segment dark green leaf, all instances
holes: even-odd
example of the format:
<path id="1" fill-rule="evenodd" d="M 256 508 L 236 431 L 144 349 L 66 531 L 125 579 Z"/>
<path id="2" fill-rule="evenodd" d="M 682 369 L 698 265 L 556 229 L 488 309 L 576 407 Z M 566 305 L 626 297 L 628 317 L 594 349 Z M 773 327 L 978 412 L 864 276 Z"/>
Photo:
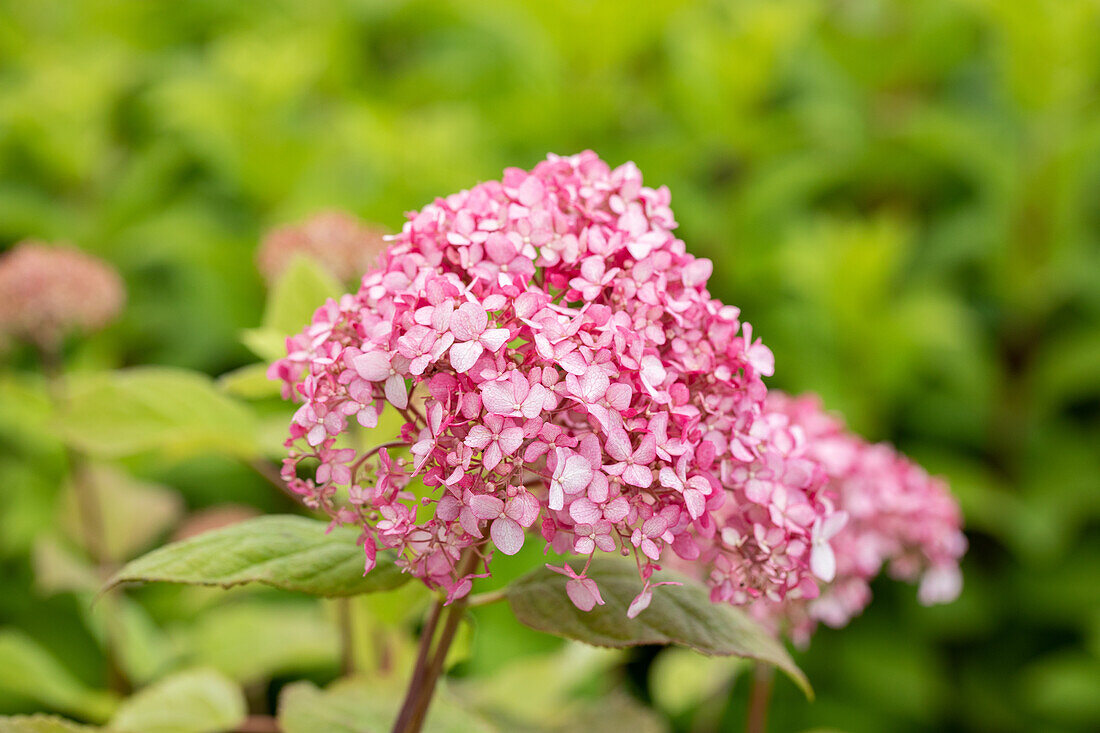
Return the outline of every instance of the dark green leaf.
<path id="1" fill-rule="evenodd" d="M 636 618 L 627 619 L 626 610 L 641 588 L 636 569 L 630 564 L 609 559 L 592 562 L 588 575 L 598 583 L 605 604 L 587 612 L 580 611 L 570 601 L 565 591 L 566 578 L 545 568 L 539 568 L 511 584 L 506 591 L 513 612 L 522 623 L 541 631 L 599 646 L 618 648 L 654 644 L 678 644 L 708 655 L 747 657 L 772 664 L 783 670 L 811 697 L 812 691 L 808 682 L 779 641 L 741 612 L 725 604 L 712 604 L 706 589 L 695 581 L 676 577 L 685 585 L 661 587 L 655 591 L 651 605 Z"/>

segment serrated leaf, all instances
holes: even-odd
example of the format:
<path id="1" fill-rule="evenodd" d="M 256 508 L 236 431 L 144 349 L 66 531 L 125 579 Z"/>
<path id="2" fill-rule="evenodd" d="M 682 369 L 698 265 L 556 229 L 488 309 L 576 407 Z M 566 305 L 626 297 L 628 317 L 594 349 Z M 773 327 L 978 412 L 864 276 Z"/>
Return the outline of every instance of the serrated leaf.
<path id="1" fill-rule="evenodd" d="M 188 649 L 196 663 L 213 668 L 242 683 L 258 680 L 281 674 L 327 668 L 336 669 L 339 653 L 339 636 L 334 626 L 316 603 L 277 604 L 247 601 L 209 610 L 204 613 L 182 637 L 184 648 Z"/>
<path id="2" fill-rule="evenodd" d="M 183 499 L 175 490 L 153 483 L 139 480 L 110 466 L 92 465 L 83 470 L 81 480 L 88 482 L 84 488 L 93 494 L 99 506 L 98 514 L 102 521 L 104 551 L 108 559 L 118 562 L 124 561 L 146 548 L 177 523 L 184 511 Z M 75 495 L 76 487 L 70 485 L 59 505 L 61 526 L 73 537 L 83 538 L 83 531 L 80 516 L 81 509 Z"/>
<path id="3" fill-rule="evenodd" d="M 364 576 L 364 554 L 354 530 L 341 527 L 329 531 L 327 522 L 289 515 L 271 515 L 248 520 L 160 548 L 127 564 L 107 583 L 107 588 L 130 582 L 166 582 L 227 587 L 256 581 L 280 589 L 328 597 L 349 596 L 392 589 L 410 579 L 394 565 L 391 554 L 379 553 L 376 567 Z"/>
<path id="4" fill-rule="evenodd" d="M 189 670 L 168 677 L 142 690 L 122 703 L 109 726 L 111 731 L 121 733 L 214 733 L 233 729 L 246 718 L 247 708 L 243 693 L 237 685 L 223 675 L 212 670 Z"/>
<path id="5" fill-rule="evenodd" d="M 257 453 L 256 420 L 249 410 L 217 389 L 209 378 L 199 373 L 164 367 L 144 367 L 80 376 L 72 380 L 67 410 L 58 423 L 58 430 L 71 445 L 89 454 L 106 457 L 121 457 L 152 451 L 163 451 L 176 457 L 211 451 L 241 457 L 254 457 Z"/>
<path id="6" fill-rule="evenodd" d="M 403 691 L 383 686 L 353 682 L 339 683 L 323 691 L 307 682 L 299 682 L 284 688 L 279 701 L 278 720 L 283 733 L 315 733 L 320 730 L 329 733 L 387 733 L 391 729 L 403 699 Z M 426 733 L 491 733 L 495 729 L 491 725 L 447 699 L 446 694 L 438 693 L 433 700 L 422 730 Z"/>
<path id="7" fill-rule="evenodd" d="M 31 716 L 6 716 L 0 717 L 0 733 L 90 733 L 100 729 L 82 725 L 61 717 L 45 715 L 33 715 Z"/>
<path id="8" fill-rule="evenodd" d="M 35 701 L 48 708 L 71 714 L 87 720 L 102 721 L 109 717 L 117 705 L 116 697 L 108 692 L 88 688 L 59 663 L 53 656 L 28 637 L 14 630 L 0 631 L 0 689 Z"/>
<path id="9" fill-rule="evenodd" d="M 568 598 L 565 588 L 566 578 L 545 568 L 539 568 L 509 585 L 505 594 L 518 621 L 537 630 L 599 646 L 620 648 L 642 645 L 678 644 L 708 655 L 747 657 L 772 664 L 783 670 L 809 697 L 813 694 L 808 682 L 780 642 L 740 611 L 725 604 L 713 604 L 705 587 L 690 579 L 668 575 L 684 585 L 663 587 L 654 592 L 651 605 L 635 619 L 626 618 L 626 609 L 640 590 L 640 582 L 634 565 L 610 559 L 599 559 L 591 564 L 588 575 L 598 583 L 605 604 L 585 613 L 577 609 Z"/>
<path id="10" fill-rule="evenodd" d="M 297 256 L 278 279 L 269 292 L 263 319 L 263 329 L 285 336 L 301 332 L 303 328 L 311 322 L 314 313 L 329 298 L 339 298 L 345 289 L 323 266 L 303 256 Z"/>

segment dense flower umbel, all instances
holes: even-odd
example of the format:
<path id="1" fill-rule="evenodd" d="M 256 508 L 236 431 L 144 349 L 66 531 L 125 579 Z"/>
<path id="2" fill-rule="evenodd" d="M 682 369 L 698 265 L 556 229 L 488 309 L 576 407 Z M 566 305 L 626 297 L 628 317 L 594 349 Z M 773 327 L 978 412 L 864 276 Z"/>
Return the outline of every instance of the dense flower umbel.
<path id="1" fill-rule="evenodd" d="M 750 607 L 754 615 L 801 644 L 807 643 L 818 621 L 840 628 L 861 611 L 871 600 L 869 582 L 888 564 L 891 575 L 908 580 L 920 580 L 918 596 L 923 604 L 950 602 L 960 593 L 962 581 L 958 563 L 966 548 L 959 508 L 944 484 L 886 444 L 871 444 L 845 430 L 842 421 L 824 412 L 816 396 L 790 397 L 772 390 L 766 400 L 767 414 L 800 434 L 803 454 L 818 464 L 828 477 L 827 491 L 835 497 L 839 512 L 821 520 L 812 564 L 818 576 L 830 581 L 817 599 L 758 600 Z"/>
<path id="2" fill-rule="evenodd" d="M 318 213 L 302 223 L 275 228 L 266 235 L 257 253 L 257 263 L 261 273 L 268 282 L 274 282 L 296 256 L 304 256 L 317 260 L 337 278 L 344 282 L 351 282 L 376 265 L 380 255 L 385 248 L 384 231 L 380 228 L 367 225 L 347 213 L 336 211 Z"/>
<path id="3" fill-rule="evenodd" d="M 527 529 L 536 529 L 554 549 L 591 558 L 597 551 L 635 556 L 641 588 L 630 614 L 644 610 L 656 585 L 649 577 L 670 556 L 715 568 L 715 598 L 743 604 L 755 598 L 813 597 L 817 591 L 810 567 L 817 532 L 832 511 L 813 464 L 794 454 L 787 434 L 761 418 L 773 356 L 741 321 L 739 310 L 710 298 L 705 288 L 712 262 L 691 256 L 671 232 L 675 226 L 667 188 L 647 189 L 633 163 L 612 170 L 591 151 L 571 157 L 551 156 L 530 172 L 509 168 L 502 178 L 436 201 L 411 217 L 357 293 L 323 305 L 305 332 L 288 340 L 288 355 L 270 370 L 302 404 L 293 419 L 283 475 L 308 502 L 326 510 L 336 522 L 361 526 L 369 571 L 379 547 L 397 550 L 403 567 L 453 599 L 466 594 L 476 574 L 488 570 L 488 542 L 507 555 L 521 550 Z M 405 421 L 394 443 L 366 452 L 357 447 L 348 423 L 375 426 L 387 402 Z M 584 567 L 562 567 L 570 597 L 582 609 L 604 602 Z M 483 558 L 475 575 L 460 575 L 458 559 L 467 547 Z"/>
<path id="4" fill-rule="evenodd" d="M 49 349 L 55 348 L 64 336 L 73 331 L 93 331 L 110 323 L 119 313 L 126 298 L 122 279 L 110 265 L 73 247 L 26 240 L 0 257 L 0 334 L 13 336 Z"/>

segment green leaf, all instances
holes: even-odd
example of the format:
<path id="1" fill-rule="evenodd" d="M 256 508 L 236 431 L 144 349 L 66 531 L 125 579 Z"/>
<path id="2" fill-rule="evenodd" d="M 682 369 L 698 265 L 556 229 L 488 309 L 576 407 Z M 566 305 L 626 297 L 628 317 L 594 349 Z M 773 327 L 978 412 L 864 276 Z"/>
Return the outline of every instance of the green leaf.
<path id="1" fill-rule="evenodd" d="M 98 514 L 103 524 L 104 550 L 111 561 L 122 562 L 149 546 L 176 523 L 183 516 L 184 506 L 182 498 L 175 490 L 156 484 L 139 480 L 110 466 L 92 465 L 83 472 L 81 480 L 88 482 L 83 488 L 94 494 L 99 506 Z M 59 506 L 61 526 L 73 537 L 82 538 L 83 534 L 79 505 L 75 493 L 76 487 L 70 485 Z"/>
<path id="2" fill-rule="evenodd" d="M 403 690 L 394 689 L 389 686 L 354 682 L 338 683 L 323 691 L 307 682 L 299 682 L 284 688 L 279 701 L 278 721 L 283 733 L 388 733 L 397 715 L 403 698 Z M 444 693 L 436 693 L 423 728 L 424 733 L 490 733 L 495 729 L 485 721 L 451 702 Z"/>
<path id="3" fill-rule="evenodd" d="M 280 383 L 267 377 L 268 363 L 255 363 L 244 366 L 220 376 L 217 381 L 218 386 L 227 393 L 235 397 L 246 399 L 259 399 L 279 397 L 281 393 Z M 283 349 L 281 339 L 279 349 Z"/>
<path id="4" fill-rule="evenodd" d="M 36 541 L 34 545 L 32 559 L 36 589 L 45 596 L 66 592 L 94 592 L 101 586 L 101 578 L 97 576 L 95 568 L 87 561 L 76 554 L 56 539 L 43 534 Z"/>
<path id="5" fill-rule="evenodd" d="M 15 630 L 0 631 L 0 690 L 33 700 L 43 706 L 90 720 L 99 722 L 109 717 L 117 705 L 117 701 L 113 694 L 88 688 L 59 663 L 55 658 L 30 638 Z"/>
<path id="6" fill-rule="evenodd" d="M 277 604 L 247 601 L 212 609 L 202 614 L 194 625 L 183 636 L 183 647 L 190 650 L 196 663 L 213 668 L 242 683 L 265 679 L 274 675 L 336 667 L 339 653 L 339 638 L 335 627 L 316 603 Z"/>
<path id="7" fill-rule="evenodd" d="M 250 458 L 258 454 L 255 417 L 243 406 L 218 390 L 209 378 L 199 373 L 164 367 L 144 367 L 81 376 L 72 380 L 68 409 L 58 424 L 59 431 L 71 445 L 87 453 L 107 457 L 121 457 L 157 450 L 179 457 L 209 451 Z"/>
<path id="8" fill-rule="evenodd" d="M 303 256 L 294 258 L 269 292 L 263 319 L 263 328 L 284 336 L 298 333 L 311 322 L 314 313 L 329 298 L 339 298 L 345 289 L 323 266 Z"/>
<path id="9" fill-rule="evenodd" d="M 509 585 L 505 592 L 513 612 L 519 621 L 537 630 L 599 646 L 618 648 L 654 644 L 679 644 L 707 655 L 746 657 L 776 665 L 795 681 L 808 697 L 812 697 L 812 689 L 781 643 L 741 612 L 725 604 L 711 603 L 706 588 L 691 579 L 674 577 L 684 585 L 663 587 L 654 591 L 652 604 L 635 619 L 626 618 L 626 609 L 642 587 L 636 569 L 630 564 L 610 559 L 599 559 L 591 564 L 588 575 L 598 583 L 605 604 L 585 613 L 570 602 L 565 589 L 566 577 L 541 567 Z"/>
<path id="10" fill-rule="evenodd" d="M 379 553 L 377 565 L 370 573 L 363 574 L 365 558 L 355 530 L 341 527 L 329 531 L 327 522 L 290 515 L 271 515 L 248 520 L 160 548 L 127 564 L 107 583 L 107 588 L 130 582 L 166 582 L 227 587 L 256 581 L 280 589 L 322 596 L 349 596 L 392 589 L 410 579 L 395 566 L 391 555 Z"/>
<path id="11" fill-rule="evenodd" d="M 0 733 L 90 733 L 98 729 L 78 724 L 74 722 L 61 717 L 44 715 L 35 715 L 31 716 L 24 716 L 0 717 Z"/>
<path id="12" fill-rule="evenodd" d="M 110 730 L 120 733 L 214 733 L 233 729 L 246 718 L 247 708 L 243 693 L 237 685 L 219 673 L 209 670 L 189 670 L 168 677 L 153 685 L 142 690 L 122 703 L 110 724 Z"/>
<path id="13" fill-rule="evenodd" d="M 703 658 L 687 649 L 673 647 L 662 651 L 654 661 L 649 670 L 650 689 L 655 703 L 658 708 L 673 716 L 697 709 L 710 698 L 725 699 L 724 694 L 740 671 L 749 663 L 741 659 L 726 657 L 713 657 Z"/>

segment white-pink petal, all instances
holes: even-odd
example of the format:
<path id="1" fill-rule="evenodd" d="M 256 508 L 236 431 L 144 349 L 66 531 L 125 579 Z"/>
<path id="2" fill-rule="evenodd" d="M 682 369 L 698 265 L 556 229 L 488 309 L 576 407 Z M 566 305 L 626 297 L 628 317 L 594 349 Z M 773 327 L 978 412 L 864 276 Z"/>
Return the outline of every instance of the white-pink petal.
<path id="1" fill-rule="evenodd" d="M 391 375 L 391 362 L 390 357 L 387 353 L 379 351 L 372 351 L 355 357 L 352 361 L 352 366 L 361 377 L 372 382 L 382 381 Z"/>
<path id="2" fill-rule="evenodd" d="M 525 536 L 523 528 L 512 518 L 504 516 L 495 520 L 490 528 L 490 534 L 493 542 L 497 548 L 506 555 L 513 555 L 519 552 L 523 545 Z"/>
<path id="3" fill-rule="evenodd" d="M 473 367 L 477 360 L 482 354 L 484 350 L 482 344 L 477 341 L 468 341 L 466 342 L 456 342 L 450 347 L 449 358 L 451 366 L 459 373 L 466 373 Z"/>

